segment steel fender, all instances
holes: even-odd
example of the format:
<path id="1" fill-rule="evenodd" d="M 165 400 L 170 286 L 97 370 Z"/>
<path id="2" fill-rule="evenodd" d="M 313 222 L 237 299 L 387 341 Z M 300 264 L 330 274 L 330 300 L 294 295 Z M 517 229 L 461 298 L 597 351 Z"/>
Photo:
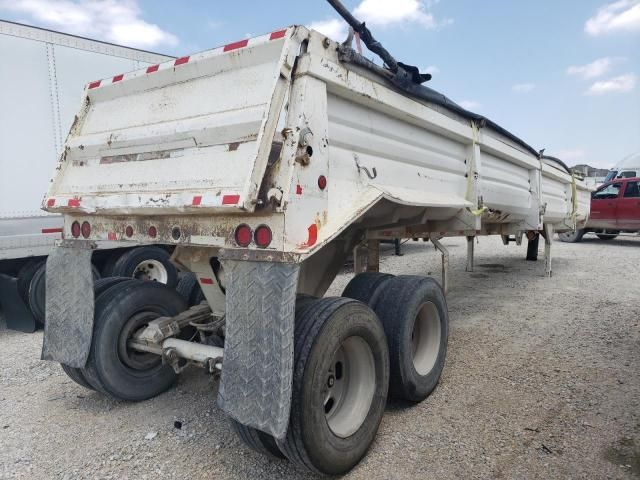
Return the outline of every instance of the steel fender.
<path id="1" fill-rule="evenodd" d="M 20 331 L 26 333 L 32 333 L 37 329 L 38 325 L 31 312 L 24 303 L 17 290 L 17 279 L 0 273 L 0 309 L 5 319 L 6 323 L 8 329 Z"/>
<path id="2" fill-rule="evenodd" d="M 286 435 L 289 418 L 293 370 L 294 340 L 294 315 L 299 266 L 295 264 L 226 260 L 223 264 L 227 276 L 226 305 L 226 332 L 222 375 L 217 404 L 231 417 L 244 425 L 253 427 L 280 439 Z"/>
<path id="3" fill-rule="evenodd" d="M 93 330 L 94 310 L 93 279 L 91 265 L 91 248 L 64 245 L 56 247 L 48 257 L 46 275 L 46 315 L 42 359 L 55 361 L 76 368 L 84 367 L 90 351 Z"/>

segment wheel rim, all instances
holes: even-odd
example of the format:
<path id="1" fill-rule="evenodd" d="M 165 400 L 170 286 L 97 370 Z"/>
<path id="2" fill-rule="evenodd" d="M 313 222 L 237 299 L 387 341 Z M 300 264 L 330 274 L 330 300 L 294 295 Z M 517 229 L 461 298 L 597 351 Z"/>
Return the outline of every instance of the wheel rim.
<path id="1" fill-rule="evenodd" d="M 434 303 L 426 302 L 421 307 L 415 320 L 411 338 L 413 355 L 413 364 L 415 369 L 419 375 L 426 375 L 432 370 L 436 362 L 440 348 L 441 334 L 441 321 L 439 313 Z"/>
<path id="2" fill-rule="evenodd" d="M 325 385 L 323 392 L 323 407 L 329 428 L 336 435 L 343 438 L 349 437 L 357 431 L 364 422 L 372 404 L 376 384 L 375 365 L 372 349 L 364 339 L 354 336 L 346 339 L 335 352 L 328 372 L 324 379 Z"/>
<path id="3" fill-rule="evenodd" d="M 162 363 L 161 356 L 151 353 L 138 351 L 128 347 L 128 341 L 132 339 L 136 332 L 147 326 L 150 322 L 160 316 L 159 313 L 144 311 L 135 314 L 126 322 L 120 334 L 118 344 L 118 355 L 123 364 L 134 370 L 143 371 L 151 369 Z"/>
<path id="4" fill-rule="evenodd" d="M 151 259 L 139 263 L 135 268 L 133 274 L 133 278 L 146 281 L 154 281 L 166 284 L 168 279 L 168 273 L 166 267 L 159 261 Z"/>

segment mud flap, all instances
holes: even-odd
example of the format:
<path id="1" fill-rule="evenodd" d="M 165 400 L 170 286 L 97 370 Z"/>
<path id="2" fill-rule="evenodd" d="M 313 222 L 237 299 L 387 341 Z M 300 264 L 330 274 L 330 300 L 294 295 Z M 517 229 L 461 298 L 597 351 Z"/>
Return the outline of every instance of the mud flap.
<path id="1" fill-rule="evenodd" d="M 290 412 L 294 349 L 294 320 L 296 293 L 299 265 L 288 264 L 229 260 L 223 263 L 227 277 L 226 302 L 226 329 L 222 379 L 218 396 L 218 405 L 229 415 L 240 423 L 261 430 L 279 439 L 286 435 Z"/>
<path id="2" fill-rule="evenodd" d="M 26 333 L 34 333 L 39 326 L 28 307 L 24 303 L 17 290 L 17 279 L 0 273 L 0 309 L 5 319 L 6 323 L 8 329 L 15 330 Z"/>
<path id="3" fill-rule="evenodd" d="M 57 246 L 48 257 L 46 271 L 46 316 L 42 359 L 55 361 L 76 368 L 84 367 L 90 351 L 93 330 L 94 308 L 93 281 L 91 265 L 91 256 L 92 252 L 90 244 L 84 246 L 81 241 Z"/>

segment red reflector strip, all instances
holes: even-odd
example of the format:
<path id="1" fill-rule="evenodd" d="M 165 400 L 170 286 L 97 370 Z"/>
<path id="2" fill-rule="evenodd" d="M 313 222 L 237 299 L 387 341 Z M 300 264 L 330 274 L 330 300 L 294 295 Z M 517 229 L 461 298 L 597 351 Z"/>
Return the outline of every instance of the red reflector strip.
<path id="1" fill-rule="evenodd" d="M 146 69 L 146 73 L 152 73 L 158 71 L 159 67 L 159 65 L 157 64 L 155 65 L 150 66 Z"/>
<path id="2" fill-rule="evenodd" d="M 69 199 L 68 202 L 68 207 L 80 207 L 80 199 Z"/>
<path id="3" fill-rule="evenodd" d="M 47 207 L 53 207 L 55 205 L 56 201 L 54 198 L 49 198 L 47 202 Z"/>
<path id="4" fill-rule="evenodd" d="M 202 196 L 194 196 L 192 200 L 192 205 L 194 206 L 198 206 L 200 205 L 202 200 Z"/>
<path id="5" fill-rule="evenodd" d="M 209 278 L 200 278 L 200 283 L 202 284 L 209 285 L 213 285 L 214 283 L 213 279 Z"/>
<path id="6" fill-rule="evenodd" d="M 89 82 L 88 89 L 91 89 L 99 87 L 101 84 L 101 80 L 97 80 L 99 81 L 95 81 L 90 83 Z"/>
<path id="7" fill-rule="evenodd" d="M 316 244 L 317 240 L 318 231 L 317 226 L 316 224 L 313 224 L 308 227 L 308 238 L 306 244 L 303 246 L 310 247 Z"/>
<path id="8" fill-rule="evenodd" d="M 175 66 L 176 66 L 188 63 L 190 58 L 189 56 L 184 56 L 186 57 L 182 57 L 175 60 L 174 65 Z"/>
<path id="9" fill-rule="evenodd" d="M 222 199 L 222 204 L 225 205 L 237 205 L 240 199 L 240 195 L 224 195 Z"/>
<path id="10" fill-rule="evenodd" d="M 43 228 L 41 231 L 42 234 L 61 233 L 63 232 L 63 228 Z"/>
<path id="11" fill-rule="evenodd" d="M 232 51 L 233 50 L 246 47 L 248 44 L 248 39 L 246 39 L 240 41 L 225 45 L 223 49 L 224 52 Z"/>
<path id="12" fill-rule="evenodd" d="M 298 184 L 296 187 L 296 194 L 298 195 L 302 195 L 303 191 L 302 186 Z"/>
<path id="13" fill-rule="evenodd" d="M 286 35 L 286 31 L 288 31 L 286 29 L 284 30 L 272 32 L 270 36 L 270 40 L 274 40 L 282 38 Z"/>
<path id="14" fill-rule="evenodd" d="M 123 80 L 124 76 L 124 74 L 120 74 L 115 76 L 114 76 L 112 80 L 112 83 L 115 83 L 120 81 Z"/>

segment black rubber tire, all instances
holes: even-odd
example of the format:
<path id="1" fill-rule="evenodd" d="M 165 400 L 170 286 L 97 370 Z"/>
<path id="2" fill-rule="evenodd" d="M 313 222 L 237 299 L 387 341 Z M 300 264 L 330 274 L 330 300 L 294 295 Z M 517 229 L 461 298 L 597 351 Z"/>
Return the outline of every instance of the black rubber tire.
<path id="1" fill-rule="evenodd" d="M 136 370 L 125 364 L 118 350 L 121 332 L 131 317 L 140 312 L 153 312 L 153 316 L 174 316 L 187 309 L 186 301 L 174 290 L 160 283 L 132 280 L 114 285 L 101 295 L 96 301 L 93 339 L 88 361 L 82 371 L 87 381 L 97 390 L 117 399 L 129 401 L 141 401 L 154 397 L 170 388 L 176 378 L 176 374 L 170 366 L 162 364 L 159 356 L 148 369 Z"/>
<path id="2" fill-rule="evenodd" d="M 29 285 L 28 294 L 28 305 L 36 321 L 42 325 L 44 325 L 45 320 L 46 298 L 46 263 L 42 263 L 33 276 Z"/>
<path id="3" fill-rule="evenodd" d="M 197 276 L 191 272 L 180 272 L 179 279 L 176 289 L 187 302 L 190 307 L 201 303 L 206 300 L 206 299 L 198 282 Z"/>
<path id="4" fill-rule="evenodd" d="M 191 272 L 179 272 L 178 278 L 178 282 L 176 286 L 176 290 L 188 303 L 190 298 L 192 290 L 197 283 L 197 277 Z"/>
<path id="5" fill-rule="evenodd" d="M 538 233 L 536 233 L 535 237 L 527 242 L 527 246 L 526 261 L 537 261 L 538 257 L 539 243 L 541 235 Z"/>
<path id="6" fill-rule="evenodd" d="M 394 276 L 390 274 L 377 272 L 366 272 L 355 275 L 343 290 L 342 297 L 351 298 L 362 302 L 373 308 L 384 284 Z"/>
<path id="7" fill-rule="evenodd" d="M 40 267 L 46 263 L 46 260 L 42 259 L 32 259 L 23 265 L 18 272 L 17 279 L 17 289 L 20 296 L 24 300 L 25 305 L 29 305 L 29 299 L 28 297 L 30 284 L 33 277 Z"/>
<path id="8" fill-rule="evenodd" d="M 98 279 L 94 283 L 94 298 L 96 301 L 99 297 L 101 295 L 113 286 L 123 282 L 132 280 L 131 278 L 125 277 L 106 277 Z"/>
<path id="9" fill-rule="evenodd" d="M 259 430 L 241 424 L 235 420 L 230 418 L 232 427 L 242 442 L 251 449 L 257 452 L 273 459 L 281 460 L 286 458 L 279 448 L 273 436 Z"/>
<path id="10" fill-rule="evenodd" d="M 352 299 L 338 297 L 319 299 L 309 304 L 296 316 L 292 396 L 289 426 L 285 438 L 277 441 L 279 448 L 289 460 L 315 473 L 334 475 L 344 474 L 353 468 L 365 455 L 376 435 L 386 404 L 389 376 L 389 363 L 387 343 L 381 323 L 372 310 L 364 304 Z M 318 400 L 326 383 L 326 373 L 335 352 L 345 339 L 354 336 L 362 338 L 371 349 L 374 360 L 376 384 L 370 408 L 361 426 L 351 435 L 345 438 L 337 436 L 330 430 L 325 414 L 322 401 Z"/>
<path id="11" fill-rule="evenodd" d="M 132 279 L 123 277 L 109 277 L 105 278 L 101 278 L 94 281 L 94 301 L 96 300 L 111 287 L 125 281 L 132 281 Z M 96 390 L 85 377 L 82 369 L 66 366 L 68 365 L 61 364 L 63 371 L 76 383 L 90 390 Z"/>
<path id="12" fill-rule="evenodd" d="M 568 243 L 576 243 L 580 242 L 585 234 L 585 230 L 581 229 L 576 230 L 571 232 L 567 232 L 559 233 L 558 237 L 561 242 Z"/>
<path id="13" fill-rule="evenodd" d="M 176 268 L 170 261 L 170 256 L 168 252 L 161 248 L 153 246 L 146 246 L 142 247 L 137 247 L 121 255 L 115 263 L 110 276 L 117 276 L 133 278 L 137 266 L 146 260 L 154 260 L 160 262 L 167 272 L 167 278 L 166 285 L 172 288 L 176 287 L 178 279 L 178 272 Z"/>
<path id="14" fill-rule="evenodd" d="M 448 340 L 448 309 L 444 292 L 437 281 L 429 277 L 413 276 L 397 276 L 386 283 L 378 299 L 375 310 L 385 328 L 389 349 L 391 370 L 389 392 L 392 398 L 416 402 L 424 400 L 436 387 L 444 367 Z M 423 304 L 431 302 L 436 308 L 440 321 L 440 341 L 438 345 L 438 352 L 433 367 L 423 375 L 419 374 L 414 365 L 412 339 L 416 318 Z"/>
<path id="15" fill-rule="evenodd" d="M 45 324 L 46 302 L 46 263 L 42 263 L 33 276 L 29 285 L 27 297 L 29 307 L 36 321 L 43 325 Z M 100 278 L 99 270 L 92 264 L 92 273 L 94 281 L 94 285 Z"/>
<path id="16" fill-rule="evenodd" d="M 109 277 L 113 276 L 112 272 L 115 265 L 118 260 L 122 254 L 126 253 L 126 249 L 117 249 L 110 253 L 104 262 L 101 271 L 102 277 Z"/>
<path id="17" fill-rule="evenodd" d="M 81 369 L 68 366 L 64 364 L 60 364 L 65 374 L 72 380 L 79 385 L 83 387 L 91 390 L 95 390 L 89 383 L 84 376 Z"/>
<path id="18" fill-rule="evenodd" d="M 296 299 L 295 310 L 296 316 L 305 308 L 310 304 L 316 300 L 317 300 L 317 297 L 307 294 L 297 294 Z"/>
<path id="19" fill-rule="evenodd" d="M 609 241 L 614 239 L 619 235 L 615 234 L 597 234 L 597 237 L 601 240 L 605 241 Z"/>
<path id="20" fill-rule="evenodd" d="M 94 281 L 94 302 L 111 287 L 125 281 L 132 281 L 132 279 L 123 277 L 109 277 L 105 278 L 100 278 Z M 63 371 L 73 380 L 80 385 L 91 390 L 96 390 L 85 377 L 82 369 L 66 366 L 68 365 L 61 364 Z M 94 275 L 95 277 L 95 270 Z"/>

